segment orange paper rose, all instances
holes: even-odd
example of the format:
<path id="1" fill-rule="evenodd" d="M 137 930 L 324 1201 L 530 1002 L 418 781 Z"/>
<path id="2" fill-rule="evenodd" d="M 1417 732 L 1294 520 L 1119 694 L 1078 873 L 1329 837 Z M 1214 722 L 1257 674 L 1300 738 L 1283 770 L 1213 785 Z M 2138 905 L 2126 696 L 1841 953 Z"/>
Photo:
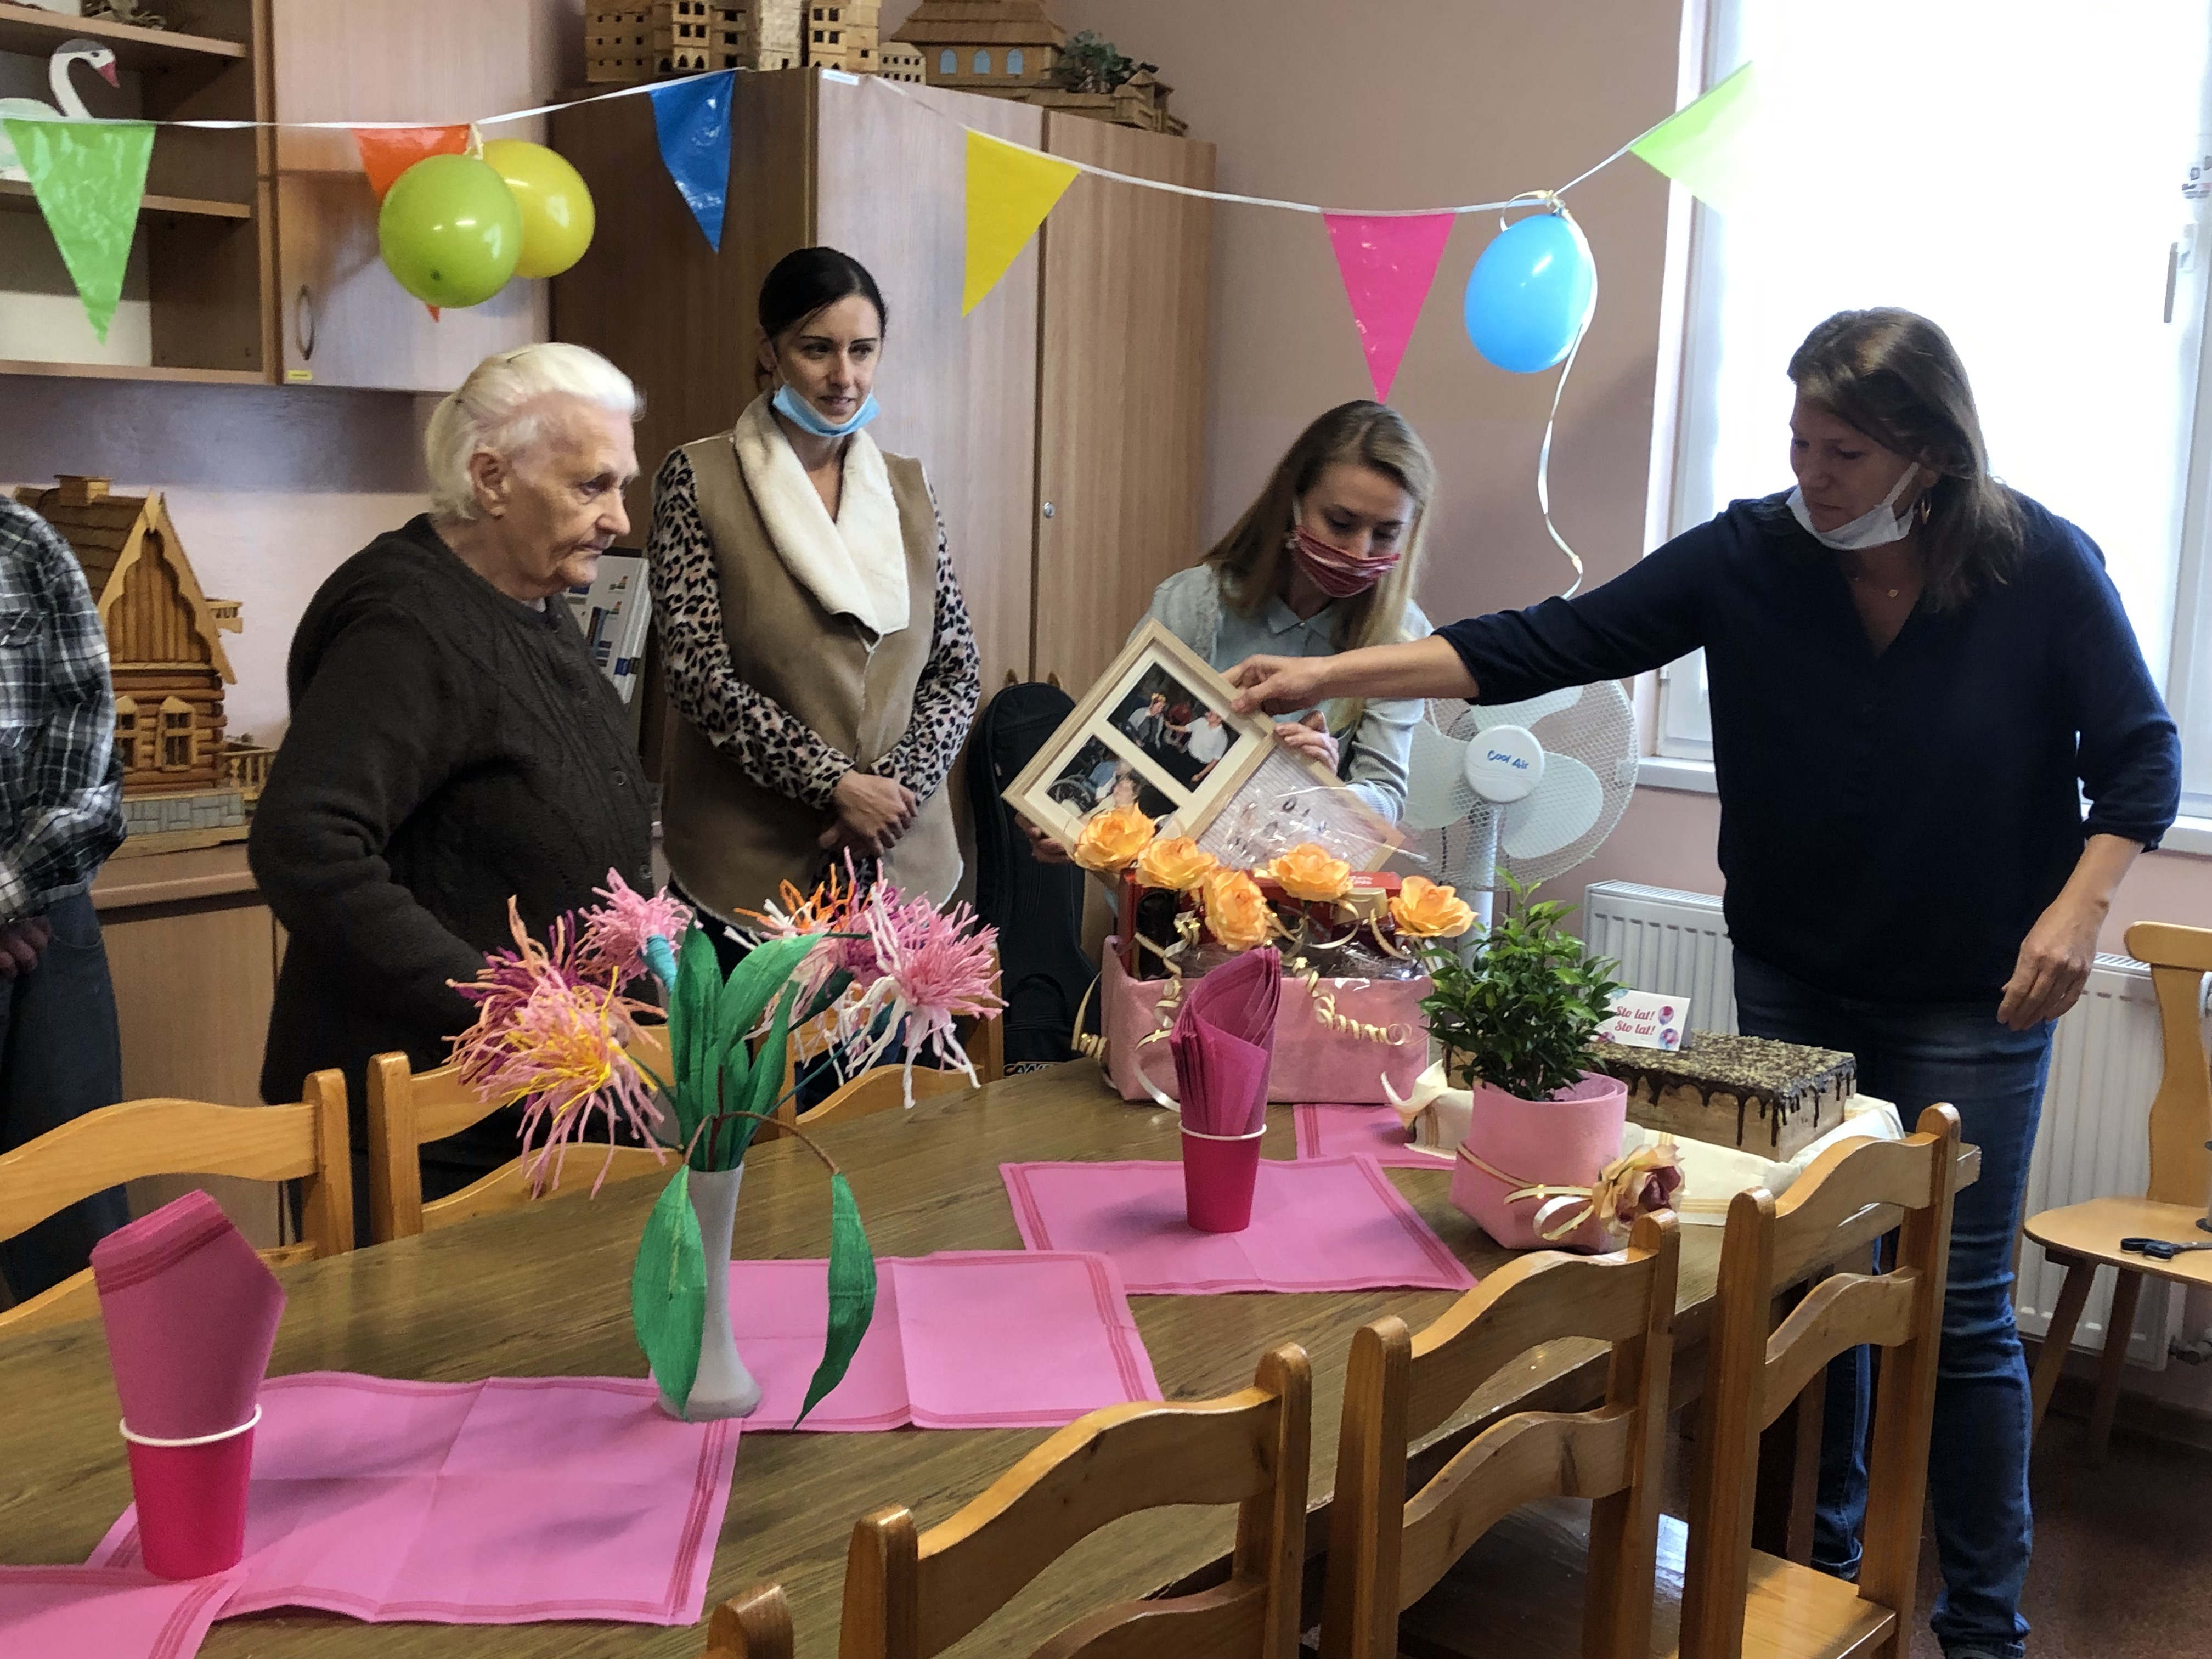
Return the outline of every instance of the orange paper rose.
<path id="1" fill-rule="evenodd" d="M 1414 876 L 1405 878 L 1399 894 L 1389 903 L 1391 916 L 1401 933 L 1418 938 L 1451 938 L 1463 933 L 1474 925 L 1475 915 L 1470 907 L 1457 897 L 1455 888 Z"/>
<path id="2" fill-rule="evenodd" d="M 1155 821 L 1133 805 L 1109 809 L 1085 823 L 1071 853 L 1073 861 L 1086 870 L 1113 875 L 1128 868 L 1152 843 L 1156 833 Z"/>
<path id="3" fill-rule="evenodd" d="M 1352 870 L 1347 861 L 1331 856 L 1323 848 L 1306 842 L 1283 853 L 1261 872 L 1280 884 L 1289 896 L 1301 901 L 1334 902 L 1343 898 L 1352 888 Z"/>
<path id="4" fill-rule="evenodd" d="M 1206 925 L 1216 941 L 1229 951 L 1242 951 L 1266 943 L 1275 927 L 1272 910 L 1252 877 L 1243 871 L 1222 871 L 1206 878 L 1202 890 Z"/>
<path id="5" fill-rule="evenodd" d="M 1190 891 L 1218 868 L 1219 861 L 1214 855 L 1201 849 L 1191 837 L 1180 836 L 1152 841 L 1137 863 L 1136 876 L 1144 885 L 1180 892 Z"/>

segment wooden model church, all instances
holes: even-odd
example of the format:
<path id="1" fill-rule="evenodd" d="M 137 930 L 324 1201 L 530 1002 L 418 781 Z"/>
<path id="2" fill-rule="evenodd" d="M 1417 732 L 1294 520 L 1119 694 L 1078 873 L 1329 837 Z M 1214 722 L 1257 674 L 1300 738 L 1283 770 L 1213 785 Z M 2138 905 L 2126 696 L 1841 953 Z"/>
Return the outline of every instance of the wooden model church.
<path id="1" fill-rule="evenodd" d="M 223 687 L 236 679 L 219 635 L 242 629 L 239 602 L 210 598 L 203 592 L 158 489 L 139 497 L 112 495 L 106 478 L 64 475 L 53 489 L 18 489 L 15 498 L 48 520 L 76 552 L 106 635 L 115 696 L 117 747 L 124 758 L 126 813 L 132 835 L 213 831 L 244 823 L 246 792 L 257 795 L 266 758 L 252 746 L 226 744 Z"/>

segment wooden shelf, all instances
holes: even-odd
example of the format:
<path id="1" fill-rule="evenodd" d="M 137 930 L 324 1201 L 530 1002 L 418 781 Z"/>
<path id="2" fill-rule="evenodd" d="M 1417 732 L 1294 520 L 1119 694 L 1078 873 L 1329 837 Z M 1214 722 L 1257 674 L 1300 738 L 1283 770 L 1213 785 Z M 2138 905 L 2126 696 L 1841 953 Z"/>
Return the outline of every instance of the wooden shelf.
<path id="1" fill-rule="evenodd" d="M 141 212 L 197 216 L 242 221 L 252 218 L 252 209 L 247 204 L 227 201 L 176 197 L 149 193 L 142 198 Z M 36 210 L 35 191 L 28 183 L 12 180 L 0 180 L 0 210 Z"/>
<path id="2" fill-rule="evenodd" d="M 119 66 L 130 70 L 161 69 L 216 60 L 240 61 L 249 57 L 249 47 L 237 42 L 164 30 L 153 30 L 99 18 L 72 16 L 0 0 L 0 52 L 46 57 L 62 42 L 81 37 L 106 45 L 114 52 Z"/>
<path id="3" fill-rule="evenodd" d="M 258 371 L 234 370 L 64 362 L 0 360 L 0 375 L 35 375 L 56 377 L 229 385 L 265 386 L 270 383 L 267 375 Z"/>

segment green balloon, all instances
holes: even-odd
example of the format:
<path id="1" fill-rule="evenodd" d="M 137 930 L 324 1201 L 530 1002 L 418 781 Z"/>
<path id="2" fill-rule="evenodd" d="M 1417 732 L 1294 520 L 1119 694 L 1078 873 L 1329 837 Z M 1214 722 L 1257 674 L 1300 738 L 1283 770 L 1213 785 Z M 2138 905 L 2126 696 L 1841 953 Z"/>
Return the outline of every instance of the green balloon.
<path id="1" fill-rule="evenodd" d="M 385 198 L 379 218 L 379 242 L 383 258 L 397 280 L 410 294 L 431 306 L 464 307 L 480 303 L 495 295 L 514 274 L 522 252 L 523 222 L 520 205 L 498 172 L 483 161 L 460 155 L 440 155 L 418 161 L 396 179 Z"/>

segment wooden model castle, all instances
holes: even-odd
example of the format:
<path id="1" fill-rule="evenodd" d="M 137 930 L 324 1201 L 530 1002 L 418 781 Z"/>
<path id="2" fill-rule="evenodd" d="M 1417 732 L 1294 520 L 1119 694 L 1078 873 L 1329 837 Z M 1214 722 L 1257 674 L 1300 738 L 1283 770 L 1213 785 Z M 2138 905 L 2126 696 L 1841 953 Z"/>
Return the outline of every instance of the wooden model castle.
<path id="1" fill-rule="evenodd" d="M 223 686 L 236 679 L 219 635 L 242 629 L 239 602 L 210 598 L 203 592 L 158 489 L 142 496 L 115 496 L 104 478 L 64 475 L 52 489 L 17 489 L 15 497 L 52 523 L 78 557 L 106 635 L 115 697 L 116 745 L 123 758 L 126 817 L 133 836 L 183 831 L 202 836 L 244 824 L 246 806 L 265 778 L 270 752 L 246 743 L 226 743 Z"/>

